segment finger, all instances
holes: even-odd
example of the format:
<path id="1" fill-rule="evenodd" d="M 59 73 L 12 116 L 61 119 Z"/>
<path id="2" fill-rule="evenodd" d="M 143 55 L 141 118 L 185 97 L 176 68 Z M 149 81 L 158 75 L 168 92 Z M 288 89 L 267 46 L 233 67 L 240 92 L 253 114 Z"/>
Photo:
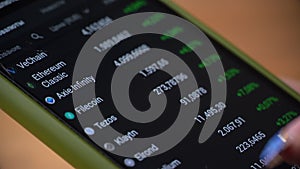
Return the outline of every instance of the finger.
<path id="1" fill-rule="evenodd" d="M 289 86 L 299 93 L 300 93 L 300 81 L 295 79 L 285 78 L 287 77 L 282 77 L 281 79 Z"/>
<path id="2" fill-rule="evenodd" d="M 289 163 L 294 164 L 300 164 L 300 118 L 297 118 L 286 126 L 283 130 L 282 132 L 288 136 L 286 148 L 280 155 L 282 156 L 283 160 Z"/>
<path id="3" fill-rule="evenodd" d="M 294 120 L 281 130 L 274 135 L 268 142 L 264 148 L 260 156 L 261 160 L 262 158 L 266 159 L 266 166 L 269 168 L 273 168 L 285 161 L 291 164 L 300 164 L 300 117 L 298 117 L 298 118 Z"/>

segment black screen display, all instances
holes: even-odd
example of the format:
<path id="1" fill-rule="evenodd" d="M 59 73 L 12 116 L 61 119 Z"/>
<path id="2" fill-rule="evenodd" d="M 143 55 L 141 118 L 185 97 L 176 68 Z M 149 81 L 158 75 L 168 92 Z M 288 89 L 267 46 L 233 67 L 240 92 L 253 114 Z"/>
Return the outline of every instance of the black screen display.
<path id="1" fill-rule="evenodd" d="M 189 32 L 178 24 L 174 23 L 160 35 L 149 33 L 141 35 L 133 35 L 125 29 L 120 32 L 98 46 L 94 46 L 94 50 L 99 52 L 110 49 L 107 55 L 103 58 L 96 75 L 88 75 L 74 80 L 73 73 L 77 58 L 86 41 L 97 31 L 111 24 L 118 18 L 131 14 L 145 12 L 162 12 L 152 14 L 150 19 L 140 24 L 146 27 L 163 22 L 163 13 L 179 15 L 158 1 L 142 0 L 75 0 L 59 0 L 25 1 L 21 0 L 8 3 L 0 6 L 0 53 L 1 73 L 78 134 L 82 136 L 97 149 L 105 154 L 122 168 L 151 169 L 167 169 L 180 168 L 189 169 L 210 168 L 214 169 L 221 168 L 259 169 L 264 168 L 264 159 L 259 159 L 259 153 L 268 139 L 278 130 L 300 114 L 299 103 L 251 67 L 210 37 L 207 37 L 216 51 L 199 59 L 193 49 L 202 49 L 205 44 L 195 36 L 187 45 L 175 39 L 176 35 Z M 112 95 L 112 84 L 114 73 L 120 66 L 125 69 L 132 61 L 143 62 L 143 55 L 151 55 L 152 49 L 163 49 L 170 52 L 189 67 L 197 83 L 195 88 L 191 87 L 188 93 L 182 93 L 180 87 L 188 84 L 190 77 L 179 65 L 176 69 L 177 73 L 171 75 L 163 71 L 176 62 L 163 54 L 160 56 L 154 55 L 155 60 L 136 72 L 130 82 L 127 100 L 137 111 L 146 112 L 152 106 L 149 100 L 150 93 L 155 98 L 165 97 L 167 101 L 163 110 L 156 119 L 141 123 L 128 119 L 121 114 L 120 109 L 115 104 Z M 122 148 L 126 148 L 127 144 L 134 144 L 135 140 L 154 136 L 167 131 L 173 125 L 177 118 L 180 110 L 197 103 L 201 99 L 201 105 L 197 109 L 196 115 L 185 124 L 192 126 L 186 135 L 176 144 L 164 152 L 159 152 L 164 149 L 154 142 L 146 142 L 136 151 L 127 156 L 118 155 L 113 152 Z M 210 137 L 203 142 L 197 140 L 207 120 L 212 119 L 223 112 L 223 116 Z M 96 97 L 92 97 L 82 94 L 87 103 L 74 106 L 72 94 L 83 90 L 90 85 L 94 85 Z M 77 117 L 87 114 L 96 107 L 101 110 L 103 118 L 96 119 L 88 126 L 81 126 Z M 105 143 L 101 148 L 90 138 L 97 133 L 101 133 L 109 127 L 121 133 L 112 139 L 102 136 Z M 211 78 L 218 84 L 226 84 L 226 99 L 213 102 Z M 207 69 L 221 62 L 225 73 L 209 77 Z M 126 80 L 116 83 L 116 88 L 122 88 Z M 277 169 L 297 167 L 284 164 Z M 122 91 L 116 99 L 123 98 Z"/>

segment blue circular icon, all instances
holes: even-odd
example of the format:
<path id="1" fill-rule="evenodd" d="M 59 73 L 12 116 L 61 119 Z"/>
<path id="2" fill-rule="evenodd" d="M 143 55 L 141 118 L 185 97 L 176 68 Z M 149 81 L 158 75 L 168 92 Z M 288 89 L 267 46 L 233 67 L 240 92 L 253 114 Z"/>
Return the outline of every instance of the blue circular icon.
<path id="1" fill-rule="evenodd" d="M 49 104 L 54 104 L 55 103 L 55 99 L 52 97 L 46 97 L 45 100 L 46 103 Z"/>
<path id="2" fill-rule="evenodd" d="M 86 127 L 84 130 L 84 132 L 88 135 L 94 135 L 95 133 L 94 129 L 90 128 L 91 127 Z"/>
<path id="3" fill-rule="evenodd" d="M 125 159 L 124 160 L 124 164 L 128 167 L 134 167 L 135 165 L 135 161 L 133 159 L 127 158 Z"/>
<path id="4" fill-rule="evenodd" d="M 70 112 L 65 112 L 64 117 L 65 115 L 65 119 L 66 118 L 69 120 L 73 120 L 75 117 L 74 113 Z"/>

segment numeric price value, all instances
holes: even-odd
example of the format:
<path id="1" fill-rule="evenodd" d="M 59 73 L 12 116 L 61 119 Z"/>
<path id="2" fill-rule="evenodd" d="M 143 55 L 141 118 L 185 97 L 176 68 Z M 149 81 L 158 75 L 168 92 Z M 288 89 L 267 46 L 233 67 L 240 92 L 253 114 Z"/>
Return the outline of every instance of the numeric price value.
<path id="1" fill-rule="evenodd" d="M 244 125 L 246 121 L 241 117 L 238 117 L 236 118 L 224 126 L 220 129 L 219 128 L 218 132 L 222 137 L 224 137 L 235 130 L 239 128 L 243 125 Z"/>
<path id="2" fill-rule="evenodd" d="M 252 147 L 253 147 L 259 142 L 265 138 L 266 138 L 266 134 L 261 131 L 259 131 L 251 137 L 246 140 L 242 143 L 237 146 L 236 145 L 236 150 L 237 150 L 241 153 L 243 153 Z"/>

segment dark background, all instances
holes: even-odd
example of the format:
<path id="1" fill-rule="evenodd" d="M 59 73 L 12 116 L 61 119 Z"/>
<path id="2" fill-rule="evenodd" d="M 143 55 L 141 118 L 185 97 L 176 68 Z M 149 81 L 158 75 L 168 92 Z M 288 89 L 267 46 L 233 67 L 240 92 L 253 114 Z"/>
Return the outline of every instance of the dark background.
<path id="1" fill-rule="evenodd" d="M 297 0 L 275 1 L 268 0 L 264 1 L 255 0 L 233 1 L 222 1 L 212 0 L 208 1 L 202 0 L 173 0 L 175 1 L 205 23 L 230 41 L 249 55 L 277 76 L 292 85 L 299 90 L 300 72 L 299 62 L 300 50 L 299 46 L 300 42 L 300 24 L 299 20 L 300 16 L 300 1 Z M 0 168 L 4 169 L 24 168 L 22 169 L 57 168 L 73 168 L 64 161 L 13 120 L 0 111 L 0 137 L 1 141 L 0 148 Z"/>

